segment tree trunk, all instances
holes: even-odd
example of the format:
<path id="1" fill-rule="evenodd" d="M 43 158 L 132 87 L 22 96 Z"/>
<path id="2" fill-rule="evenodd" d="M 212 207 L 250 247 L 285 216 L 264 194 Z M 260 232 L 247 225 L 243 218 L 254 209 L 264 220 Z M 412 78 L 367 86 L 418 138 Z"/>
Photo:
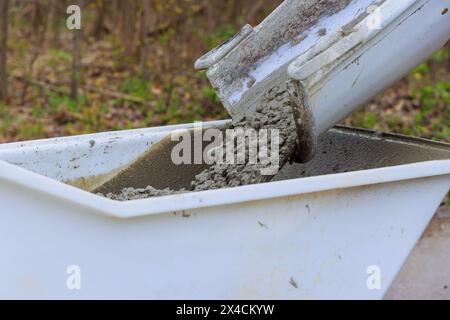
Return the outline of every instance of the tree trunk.
<path id="1" fill-rule="evenodd" d="M 72 30 L 73 34 L 72 55 L 72 63 L 71 86 L 71 99 L 78 102 L 78 94 L 79 84 L 81 77 L 81 47 L 82 29 L 78 30 Z M 84 0 L 80 0 L 76 2 L 82 10 L 85 2 Z M 84 26 L 82 24 L 81 28 Z"/>
<path id="2" fill-rule="evenodd" d="M 72 65 L 71 88 L 71 98 L 75 101 L 79 100 L 78 99 L 78 91 L 80 76 L 80 68 L 81 70 L 80 61 L 80 52 L 81 34 L 81 30 L 73 30 L 74 34 L 73 35 L 73 45 L 72 54 L 73 58 Z"/>
<path id="3" fill-rule="evenodd" d="M 118 5 L 120 9 L 122 17 L 121 16 L 120 31 L 121 41 L 124 49 L 124 53 L 127 58 L 132 57 L 136 53 L 135 40 L 136 9 L 137 7 L 135 1 L 126 1 L 120 0 Z"/>
<path id="4" fill-rule="evenodd" d="M 7 96 L 7 70 L 6 66 L 7 54 L 8 29 L 8 20 L 9 0 L 0 0 L 0 31 L 1 29 L 0 36 L 0 100 L 6 100 Z"/>
<path id="5" fill-rule="evenodd" d="M 97 41 L 100 40 L 101 35 L 102 31 L 107 8 L 107 1 L 105 0 L 99 0 L 95 19 L 94 24 L 92 31 L 92 35 Z"/>
<path id="6" fill-rule="evenodd" d="M 54 48 L 58 48 L 59 47 L 60 39 L 59 26 L 60 28 L 60 17 L 61 17 L 63 13 L 60 9 L 60 0 L 52 0 L 50 4 L 51 5 L 50 12 L 50 20 L 51 38 L 50 42 L 52 47 Z"/>
<path id="7" fill-rule="evenodd" d="M 140 62 L 141 76 L 142 80 L 147 81 L 149 80 L 149 72 L 147 66 L 147 62 L 149 53 L 148 30 L 150 14 L 150 4 L 148 0 L 143 0 L 143 8 L 141 26 L 141 39 Z"/>

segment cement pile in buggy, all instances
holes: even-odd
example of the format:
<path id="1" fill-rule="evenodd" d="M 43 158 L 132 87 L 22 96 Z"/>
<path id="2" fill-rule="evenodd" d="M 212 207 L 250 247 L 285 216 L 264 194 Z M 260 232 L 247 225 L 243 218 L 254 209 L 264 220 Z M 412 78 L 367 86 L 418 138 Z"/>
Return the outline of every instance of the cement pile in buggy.
<path id="1" fill-rule="evenodd" d="M 105 196 L 111 199 L 122 201 L 142 199 L 183 193 L 210 190 L 262 183 L 270 181 L 274 175 L 261 174 L 272 164 L 259 162 L 255 164 L 248 162 L 248 150 L 246 150 L 246 164 L 214 164 L 196 176 L 189 189 L 173 190 L 169 188 L 163 189 L 158 189 L 148 186 L 145 188 L 135 188 L 131 186 L 122 190 L 119 194 L 108 193 Z M 296 145 L 296 130 L 291 103 L 288 92 L 275 87 L 267 93 L 261 104 L 254 108 L 255 111 L 234 118 L 227 129 L 253 129 L 257 130 L 266 129 L 269 133 L 267 136 L 268 141 L 267 145 L 269 153 L 271 144 L 270 141 L 271 137 L 270 130 L 277 129 L 279 134 L 279 170 L 291 160 L 294 154 Z M 245 145 L 238 145 L 234 149 L 235 154 L 243 147 L 245 151 Z"/>

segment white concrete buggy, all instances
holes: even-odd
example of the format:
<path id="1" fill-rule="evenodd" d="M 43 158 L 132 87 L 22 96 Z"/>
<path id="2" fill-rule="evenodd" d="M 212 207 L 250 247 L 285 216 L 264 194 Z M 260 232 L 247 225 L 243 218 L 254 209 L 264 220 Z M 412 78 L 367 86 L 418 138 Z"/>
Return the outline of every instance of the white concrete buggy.
<path id="1" fill-rule="evenodd" d="M 111 298 L 164 299 L 381 299 L 450 187 L 450 145 L 409 137 L 334 126 L 358 107 L 397 80 L 447 42 L 450 35 L 450 0 L 353 0 L 303 1 L 287 0 L 257 27 L 245 26 L 239 34 L 197 61 L 196 68 L 204 68 L 231 116 L 235 116 L 273 87 L 286 87 L 291 93 L 298 134 L 298 144 L 303 150 L 296 163 L 288 164 L 268 183 L 121 202 L 105 198 L 91 192 L 128 167 L 151 149 L 159 148 L 154 171 L 147 174 L 157 188 L 186 186 L 202 168 L 191 165 L 175 166 L 170 160 L 170 143 L 162 150 L 160 142 L 177 129 L 190 129 L 194 125 L 181 125 L 24 142 L 0 145 L 0 253 L 0 298 L 79 299 Z M 68 290 L 68 268 L 81 273 L 81 290 Z M 203 123 L 204 127 L 222 127 L 227 121 Z M 370 283 L 372 272 L 380 272 L 379 284 Z"/>

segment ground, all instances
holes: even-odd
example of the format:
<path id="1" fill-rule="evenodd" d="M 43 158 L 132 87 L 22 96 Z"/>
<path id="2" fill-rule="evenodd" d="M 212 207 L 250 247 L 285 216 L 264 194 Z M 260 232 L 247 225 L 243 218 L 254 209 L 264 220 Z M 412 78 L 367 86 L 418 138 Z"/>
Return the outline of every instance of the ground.
<path id="1" fill-rule="evenodd" d="M 385 298 L 389 300 L 402 299 L 435 299 L 450 300 L 450 271 L 449 273 L 450 259 L 449 251 L 450 245 L 450 208 L 443 204 L 429 226 L 389 290 Z"/>

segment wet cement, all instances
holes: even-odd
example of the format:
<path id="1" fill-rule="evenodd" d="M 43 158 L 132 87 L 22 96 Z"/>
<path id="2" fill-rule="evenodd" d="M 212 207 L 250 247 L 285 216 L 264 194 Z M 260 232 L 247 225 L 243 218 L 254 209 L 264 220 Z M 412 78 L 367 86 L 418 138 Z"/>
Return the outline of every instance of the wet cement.
<path id="1" fill-rule="evenodd" d="M 402 135 L 380 133 L 368 130 L 342 127 L 337 127 L 330 130 L 319 139 L 315 157 L 308 164 L 287 163 L 271 181 L 279 181 L 332 174 L 402 165 L 426 161 L 450 159 L 450 145 L 417 138 L 401 136 Z M 153 190 L 149 188 L 125 189 L 122 195 L 110 196 L 119 200 L 137 199 L 146 198 L 150 195 L 157 196 L 174 193 L 170 190 Z M 191 190 L 190 186 L 191 180 L 195 180 L 195 172 L 187 166 L 185 179 L 190 180 L 188 184 L 182 182 L 177 189 L 187 187 L 186 191 Z M 150 168 L 154 172 L 153 167 L 160 167 L 157 165 Z"/>
<path id="2" fill-rule="evenodd" d="M 333 14 L 349 4 L 351 0 L 302 1 L 288 0 L 276 16 L 272 15 L 273 19 L 265 20 L 261 27 L 277 32 L 262 32 L 254 33 L 241 44 L 242 50 L 232 51 L 216 70 L 221 70 L 216 74 L 210 70 L 209 77 L 216 88 L 229 88 L 233 91 L 239 91 L 232 87 L 233 79 L 243 77 L 242 70 L 246 70 L 257 61 L 268 55 L 283 43 L 290 41 L 298 41 L 295 37 L 317 22 L 321 17 Z M 272 179 L 274 175 L 262 175 L 263 170 L 267 169 L 265 164 L 217 164 L 210 167 L 201 172 L 193 178 L 190 186 L 176 189 L 171 185 L 169 189 L 150 183 L 142 186 L 142 181 L 148 181 L 145 177 L 152 175 L 152 163 L 160 163 L 147 160 L 151 157 L 156 161 L 155 152 L 151 151 L 126 170 L 105 187 L 98 188 L 98 192 L 105 194 L 110 198 L 119 200 L 140 199 L 146 195 L 150 197 L 163 195 L 181 191 L 200 191 L 267 182 Z M 281 168 L 293 158 L 297 141 L 296 129 L 289 94 L 285 89 L 287 73 L 287 64 L 273 73 L 271 77 L 255 86 L 245 94 L 237 105 L 228 110 L 232 116 L 231 128 L 274 129 L 278 129 L 280 138 L 279 151 L 279 167 Z M 139 177 L 138 181 L 131 182 L 129 176 Z M 119 193 L 118 187 L 125 187 L 123 181 L 128 182 L 127 188 L 122 188 Z M 240 150 L 242 146 L 237 146 L 236 151 Z M 185 178 L 189 176 L 185 174 L 181 174 Z M 167 176 L 177 176 L 171 173 Z M 161 172 L 170 172 L 166 170 Z"/>
<path id="3" fill-rule="evenodd" d="M 93 193 L 108 194 L 120 194 L 123 190 L 132 187 L 139 191 L 137 193 L 138 197 L 142 194 L 141 190 L 145 189 L 149 186 L 159 190 L 164 190 L 168 193 L 168 188 L 175 190 L 190 189 L 191 183 L 195 176 L 207 169 L 210 165 L 204 164 L 174 165 L 171 156 L 171 152 L 178 142 L 172 140 L 170 135 L 164 138 L 158 143 L 154 145 L 134 162 L 124 168 L 113 177 L 94 190 Z M 146 191 L 150 194 L 161 195 L 161 192 L 154 192 L 150 189 Z M 192 159 L 195 155 L 195 151 L 192 147 L 191 154 Z M 191 134 L 191 145 L 194 145 L 193 138 Z M 128 190 L 126 194 L 131 194 L 132 190 Z M 203 148 L 207 147 L 205 142 Z"/>
<path id="4" fill-rule="evenodd" d="M 279 133 L 279 165 L 278 170 L 282 168 L 292 157 L 294 153 L 296 145 L 296 129 L 289 95 L 287 91 L 283 91 L 276 87 L 269 91 L 266 95 L 263 103 L 256 108 L 254 112 L 249 113 L 245 116 L 239 117 L 233 120 L 232 129 L 268 129 L 268 152 L 271 153 L 271 137 L 270 130 L 277 129 Z M 265 170 L 270 169 L 272 164 L 259 162 L 256 164 L 240 164 L 236 165 L 230 164 L 215 165 L 199 174 L 193 182 L 192 185 L 194 191 L 200 191 L 245 185 L 262 183 L 270 181 L 277 172 L 271 175 L 263 174 Z M 243 141 L 234 149 L 235 153 L 239 150 L 246 149 L 246 159 L 248 159 L 248 150 L 244 144 L 248 145 L 248 141 Z"/>
<path id="5" fill-rule="evenodd" d="M 173 168 L 172 161 L 168 159 L 174 143 L 167 137 L 159 146 L 150 150 L 133 164 L 110 181 L 96 190 L 96 192 L 112 199 L 121 201 L 147 198 L 174 194 L 192 191 L 201 191 L 268 182 L 274 177 L 277 172 L 269 175 L 263 170 L 272 168 L 273 164 L 259 161 L 255 164 L 248 162 L 249 157 L 248 138 L 239 142 L 233 150 L 235 154 L 240 150 L 246 150 L 246 162 L 242 164 L 215 164 L 201 171 L 191 180 L 190 185 L 175 190 L 167 186 L 155 185 L 148 180 L 155 171 L 155 164 L 165 164 Z M 236 115 L 227 129 L 243 130 L 250 129 L 261 130 L 268 129 L 267 141 L 267 154 L 271 155 L 271 130 L 277 129 L 279 134 L 279 170 L 292 159 L 296 144 L 296 129 L 289 94 L 286 90 L 274 87 L 265 94 L 261 104 L 245 115 Z M 182 179 L 193 176 L 180 171 L 177 175 L 172 171 L 168 174 L 169 167 L 156 169 L 159 174 Z M 185 170 L 185 166 L 178 166 L 181 171 Z M 154 179 L 159 182 L 165 179 Z M 195 169 L 200 170 L 201 166 Z"/>

